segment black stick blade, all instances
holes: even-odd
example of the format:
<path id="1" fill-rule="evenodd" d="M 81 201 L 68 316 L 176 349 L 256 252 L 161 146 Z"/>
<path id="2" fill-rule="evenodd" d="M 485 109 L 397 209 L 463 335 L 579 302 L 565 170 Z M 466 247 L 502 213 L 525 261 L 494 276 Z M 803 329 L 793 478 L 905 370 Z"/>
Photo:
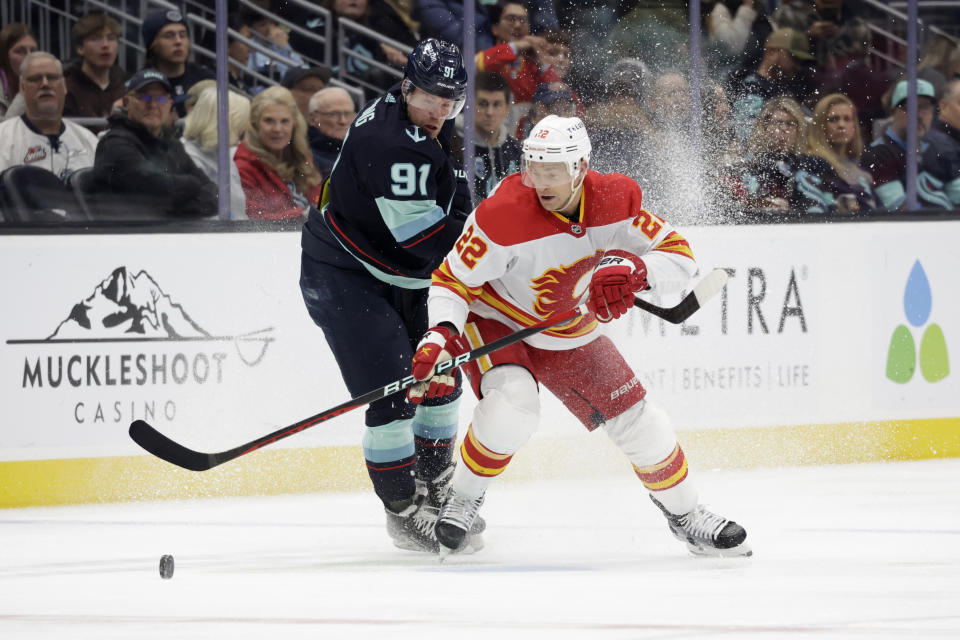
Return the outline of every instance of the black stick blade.
<path id="1" fill-rule="evenodd" d="M 680 303 L 671 308 L 661 308 L 639 298 L 635 298 L 635 305 L 640 308 L 656 316 L 675 324 L 680 324 L 689 318 L 724 287 L 728 279 L 728 273 L 723 269 L 715 269 L 704 277 Z"/>
<path id="2" fill-rule="evenodd" d="M 203 471 L 209 469 L 217 464 L 212 455 L 192 450 L 170 439 L 143 420 L 135 420 L 131 424 L 128 432 L 132 440 L 144 449 L 155 456 L 180 467 L 194 471 Z"/>

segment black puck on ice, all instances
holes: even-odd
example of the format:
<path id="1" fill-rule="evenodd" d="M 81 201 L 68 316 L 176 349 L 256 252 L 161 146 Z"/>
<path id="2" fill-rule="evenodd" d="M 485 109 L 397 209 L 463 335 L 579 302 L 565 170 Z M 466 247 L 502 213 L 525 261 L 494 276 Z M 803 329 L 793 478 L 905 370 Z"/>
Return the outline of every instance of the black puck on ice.
<path id="1" fill-rule="evenodd" d="M 174 559 L 172 555 L 162 555 L 159 562 L 159 571 L 161 578 L 166 579 L 172 578 L 174 571 Z"/>

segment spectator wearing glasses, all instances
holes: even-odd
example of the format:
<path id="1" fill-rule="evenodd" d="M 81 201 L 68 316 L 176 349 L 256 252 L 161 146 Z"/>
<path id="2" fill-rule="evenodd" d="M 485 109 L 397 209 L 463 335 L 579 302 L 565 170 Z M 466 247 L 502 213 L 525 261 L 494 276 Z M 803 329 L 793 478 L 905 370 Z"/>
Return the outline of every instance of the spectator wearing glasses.
<path id="1" fill-rule="evenodd" d="M 191 40 L 184 17 L 176 10 L 155 10 L 147 13 L 141 26 L 143 43 L 147 50 L 146 67 L 154 69 L 165 75 L 171 88 L 175 102 L 176 112 L 180 118 L 186 116 L 186 110 L 182 102 L 189 88 L 203 79 L 215 79 L 215 73 L 206 67 L 188 61 L 191 49 Z"/>
<path id="2" fill-rule="evenodd" d="M 179 139 L 167 125 L 173 104 L 171 86 L 164 75 L 155 69 L 144 69 L 133 75 L 125 84 L 127 92 L 122 101 L 123 109 L 109 117 L 109 129 L 97 145 L 94 172 L 95 191 L 124 196 L 124 200 L 143 207 L 159 217 L 209 217 L 217 214 L 217 187 L 190 158 Z"/>
<path id="3" fill-rule="evenodd" d="M 329 177 L 334 163 L 339 154 L 347 132 L 356 115 L 356 109 L 349 93 L 340 87 L 328 87 L 317 92 L 310 98 L 308 113 L 308 141 L 313 154 L 315 166 L 324 179 Z"/>
<path id="4" fill-rule="evenodd" d="M 561 78 L 543 58 L 552 47 L 545 38 L 530 34 L 529 12 L 525 4 L 515 0 L 507 0 L 489 9 L 491 29 L 497 44 L 476 54 L 476 71 L 493 71 L 501 73 L 509 84 L 515 103 L 507 123 L 512 128 L 529 108 L 535 91 L 539 85 L 545 83 L 560 82 Z"/>
<path id="5" fill-rule="evenodd" d="M 832 170 L 823 158 L 806 154 L 808 125 L 801 107 L 793 98 L 779 96 L 764 105 L 748 139 L 745 163 L 736 195 L 744 198 L 747 210 L 768 213 L 823 213 L 834 205 L 833 195 L 822 190 L 819 177 Z"/>
<path id="6" fill-rule="evenodd" d="M 118 41 L 121 31 L 119 23 L 111 17 L 104 14 L 89 14 L 80 18 L 72 27 L 72 41 L 80 61 L 68 68 L 65 73 L 67 92 L 64 114 L 73 117 L 106 117 L 112 112 L 115 103 L 125 94 L 124 82 L 127 76 L 122 69 L 116 65 L 118 54 Z"/>
<path id="7" fill-rule="evenodd" d="M 12 166 L 27 165 L 47 169 L 62 179 L 75 170 L 93 165 L 97 139 L 90 131 L 62 118 L 66 89 L 60 60 L 48 52 L 32 52 L 24 59 L 20 70 L 21 92 L 24 98 L 26 111 L 21 116 L 9 119 L 0 124 L 0 171 Z"/>

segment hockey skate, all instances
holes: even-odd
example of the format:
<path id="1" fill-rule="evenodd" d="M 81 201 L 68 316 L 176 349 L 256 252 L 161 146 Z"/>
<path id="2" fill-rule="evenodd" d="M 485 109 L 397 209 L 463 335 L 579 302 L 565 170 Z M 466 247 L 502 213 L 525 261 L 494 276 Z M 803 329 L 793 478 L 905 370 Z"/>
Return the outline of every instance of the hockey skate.
<path id="1" fill-rule="evenodd" d="M 457 464 L 454 462 L 449 465 L 435 478 L 429 481 L 420 478 L 416 478 L 417 494 L 423 496 L 427 504 L 439 511 L 450 491 L 453 474 Z M 470 530 L 471 535 L 481 534 L 486 528 L 485 521 L 482 517 L 478 516 L 473 523 Z"/>
<path id="2" fill-rule="evenodd" d="M 476 551 L 482 548 L 482 540 L 479 536 L 472 533 L 479 516 L 479 510 L 484 501 L 484 494 L 477 497 L 472 497 L 460 494 L 451 488 L 448 493 L 446 499 L 441 506 L 435 530 L 435 535 L 441 547 L 440 554 L 452 552 L 462 553 Z"/>
<path id="3" fill-rule="evenodd" d="M 438 553 L 440 547 L 434 534 L 434 528 L 437 521 L 438 509 L 430 505 L 424 500 L 423 496 L 416 495 L 411 499 L 399 504 L 392 503 L 385 508 L 387 519 L 387 530 L 392 539 L 395 546 L 401 549 L 429 553 Z"/>
<path id="4" fill-rule="evenodd" d="M 678 516 L 671 513 L 651 495 L 651 499 L 667 518 L 669 529 L 678 540 L 685 542 L 690 553 L 699 556 L 722 557 L 744 557 L 752 555 L 752 550 L 745 544 L 746 530 L 737 523 L 710 512 L 700 504 L 691 512 Z"/>

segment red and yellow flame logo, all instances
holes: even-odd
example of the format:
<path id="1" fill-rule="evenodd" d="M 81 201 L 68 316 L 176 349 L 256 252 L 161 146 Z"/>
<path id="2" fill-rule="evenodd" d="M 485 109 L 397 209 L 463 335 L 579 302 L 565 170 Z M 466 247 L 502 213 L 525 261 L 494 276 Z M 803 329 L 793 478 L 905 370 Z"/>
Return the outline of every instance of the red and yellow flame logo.
<path id="1" fill-rule="evenodd" d="M 534 310 L 540 317 L 545 319 L 555 314 L 564 312 L 576 306 L 589 281 L 589 277 L 604 253 L 598 250 L 592 255 L 586 256 L 570 265 L 564 265 L 546 270 L 543 274 L 531 280 L 531 288 L 537 293 L 533 304 Z"/>

